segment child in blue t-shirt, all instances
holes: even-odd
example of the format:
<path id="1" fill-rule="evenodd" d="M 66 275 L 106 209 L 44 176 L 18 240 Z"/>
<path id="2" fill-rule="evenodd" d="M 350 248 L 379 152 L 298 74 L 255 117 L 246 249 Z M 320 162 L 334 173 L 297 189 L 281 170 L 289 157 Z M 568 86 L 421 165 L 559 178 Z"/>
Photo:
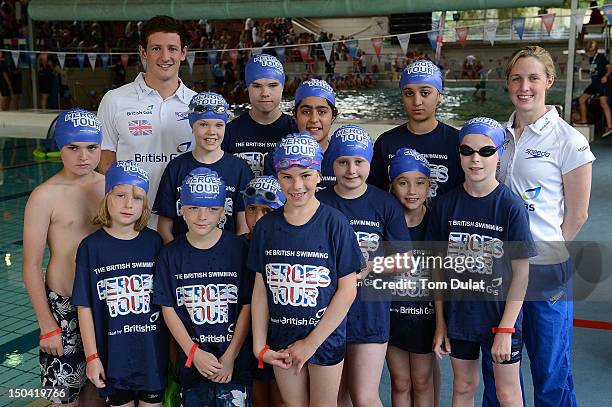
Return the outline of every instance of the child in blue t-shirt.
<path id="1" fill-rule="evenodd" d="M 444 303 L 436 298 L 436 328 L 433 351 L 439 356 L 450 352 L 454 374 L 453 405 L 474 405 L 474 392 L 478 386 L 478 358 L 482 349 L 484 359 L 494 360 L 493 377 L 484 376 L 485 385 L 490 386 L 494 380 L 498 399 L 502 405 L 521 406 L 520 363 L 522 346 L 521 327 L 521 309 L 527 286 L 529 269 L 528 258 L 535 255 L 527 212 L 520 198 L 495 179 L 497 165 L 505 147 L 505 131 L 495 120 L 479 117 L 468 121 L 459 133 L 461 161 L 466 183 L 441 197 L 432 207 L 427 234 L 428 240 L 446 242 L 446 258 L 453 260 L 453 267 L 445 266 L 447 288 Z"/>
<path id="2" fill-rule="evenodd" d="M 106 193 L 94 222 L 102 228 L 85 238 L 78 247 L 72 304 L 78 307 L 79 324 L 87 362 L 87 376 L 111 406 L 133 405 L 136 398 L 141 406 L 161 406 L 166 380 L 168 338 L 166 328 L 160 316 L 160 307 L 151 304 L 150 297 L 153 290 L 154 267 L 162 242 L 158 234 L 146 227 L 150 213 L 147 203 L 149 182 L 147 173 L 132 161 L 120 161 L 112 164 L 106 172 L 105 187 Z"/>
<path id="3" fill-rule="evenodd" d="M 387 361 L 391 376 L 393 404 L 401 405 L 404 400 L 413 400 L 415 405 L 434 405 L 434 388 L 433 373 L 437 367 L 432 349 L 435 326 L 435 316 L 433 302 L 428 289 L 417 285 L 413 288 L 399 289 L 393 293 L 396 299 L 407 298 L 402 301 L 395 301 L 391 304 L 390 331 L 389 345 L 387 351 Z M 408 227 L 413 247 L 413 253 L 424 256 L 429 254 L 424 243 L 427 225 L 428 212 L 427 204 L 430 186 L 430 167 L 427 159 L 415 150 L 401 147 L 390 161 L 389 176 L 391 183 L 391 191 L 403 206 L 405 221 Z M 429 268 L 422 266 L 410 273 L 402 273 L 398 278 L 417 282 L 420 279 L 431 280 Z"/>
<path id="4" fill-rule="evenodd" d="M 345 350 L 346 335 L 345 318 L 356 293 L 356 272 L 361 269 L 362 256 L 350 225 L 342 213 L 318 201 L 315 195 L 316 186 L 321 180 L 320 172 L 323 155 L 322 148 L 310 134 L 303 132 L 289 135 L 283 139 L 272 155 L 280 187 L 287 200 L 284 206 L 261 218 L 255 228 L 249 252 L 248 268 L 256 272 L 252 301 L 253 311 L 253 351 L 258 358 L 260 368 L 265 363 L 273 365 L 276 379 L 284 401 L 289 405 L 335 405 L 339 388 Z"/>
<path id="5" fill-rule="evenodd" d="M 401 99 L 409 121 L 380 135 L 374 145 L 374 151 L 370 176 L 368 182 L 386 190 L 389 184 L 389 176 L 388 171 L 390 160 L 398 149 L 404 147 L 412 148 L 427 158 L 430 165 L 431 179 L 430 197 L 434 200 L 439 196 L 461 184 L 464 176 L 459 163 L 458 143 L 457 138 L 458 131 L 454 128 L 439 121 L 436 117 L 437 108 L 442 101 L 443 82 L 441 70 L 429 60 L 417 60 L 406 67 L 401 74 L 400 81 Z"/>
<path id="6" fill-rule="evenodd" d="M 389 245 L 398 246 L 398 242 L 405 242 L 409 240 L 408 230 L 404 221 L 401 205 L 388 193 L 366 183 L 369 172 L 372 155 L 372 142 L 370 136 L 363 128 L 353 125 L 345 125 L 336 130 L 331 137 L 326 157 L 332 163 L 336 181 L 335 185 L 316 194 L 320 201 L 341 211 L 349 220 L 365 261 L 371 266 L 358 273 L 359 282 L 357 296 L 348 313 L 347 322 L 347 352 L 342 381 L 346 384 L 346 389 L 341 388 L 340 400 L 350 400 L 357 405 L 370 405 L 381 404 L 379 397 L 379 385 L 383 369 L 389 336 L 389 316 L 390 302 L 386 293 L 363 286 L 361 280 L 366 278 L 375 257 L 390 254 Z"/>
<path id="7" fill-rule="evenodd" d="M 223 151 L 220 146 L 224 138 L 225 128 L 229 115 L 229 106 L 221 95 L 211 92 L 202 92 L 192 97 L 187 115 L 193 132 L 195 143 L 195 148 L 171 160 L 163 172 L 153 210 L 159 216 L 157 229 L 166 244 L 178 236 L 187 232 L 187 226 L 181 215 L 180 190 L 183 179 L 195 168 L 204 167 L 216 172 L 223 178 L 227 189 L 223 215 L 220 221 L 220 228 L 240 235 L 248 231 L 244 217 L 244 205 L 239 193 L 246 188 L 246 184 L 253 178 L 253 174 L 247 163 L 241 159 Z"/>
<path id="8" fill-rule="evenodd" d="M 243 193 L 245 208 L 245 218 L 249 229 L 249 233 L 242 235 L 246 240 L 250 242 L 256 223 L 265 215 L 281 207 L 285 202 L 285 198 L 275 177 L 271 176 L 259 176 L 250 181 Z M 274 377 L 274 373 L 271 365 L 265 365 L 263 369 L 259 369 L 255 363 L 253 374 L 253 407 L 283 407 L 282 398 Z"/>
<path id="9" fill-rule="evenodd" d="M 188 233 L 179 236 L 161 250 L 156 270 L 153 302 L 162 306 L 163 315 L 169 329 L 180 348 L 179 359 L 182 402 L 183 406 L 247 405 L 250 401 L 251 373 L 251 362 L 250 345 L 247 340 L 250 327 L 250 296 L 252 288 L 252 274 L 247 272 L 245 265 L 248 247 L 243 238 L 219 228 L 218 224 L 222 217 L 226 194 L 226 184 L 214 171 L 202 167 L 192 170 L 182 183 L 180 196 L 183 216 L 188 228 Z"/>

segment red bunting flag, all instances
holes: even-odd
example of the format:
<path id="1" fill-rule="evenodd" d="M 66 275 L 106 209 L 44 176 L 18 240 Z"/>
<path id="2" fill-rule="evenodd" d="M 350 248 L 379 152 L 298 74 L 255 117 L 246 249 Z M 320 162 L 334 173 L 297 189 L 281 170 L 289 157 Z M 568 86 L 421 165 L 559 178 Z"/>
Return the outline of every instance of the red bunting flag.
<path id="1" fill-rule="evenodd" d="M 549 14 L 545 14 L 540 16 L 548 34 L 550 35 L 553 25 L 555 18 L 555 13 L 551 13 Z"/>
<path id="2" fill-rule="evenodd" d="M 311 58 L 310 57 L 310 46 L 308 45 L 300 45 L 296 47 L 296 48 L 300 54 L 301 57 L 304 62 L 309 62 Z"/>
<path id="3" fill-rule="evenodd" d="M 379 57 L 382 50 L 383 44 L 383 38 L 381 37 L 375 37 L 371 39 L 371 40 L 373 47 L 378 58 Z"/>
<path id="4" fill-rule="evenodd" d="M 40 61 L 42 65 L 46 65 L 48 60 L 48 54 L 46 53 L 41 53 L 40 56 Z"/>
<path id="5" fill-rule="evenodd" d="M 470 27 L 460 27 L 456 28 L 456 36 L 462 47 L 465 47 L 467 39 L 469 28 Z"/>
<path id="6" fill-rule="evenodd" d="M 129 60 L 129 55 L 126 53 L 122 53 L 120 56 L 121 64 L 123 65 L 124 69 L 127 69 Z"/>
<path id="7" fill-rule="evenodd" d="M 231 61 L 233 65 L 236 65 L 238 61 L 238 51 L 234 50 L 230 51 L 229 52 L 230 61 Z"/>

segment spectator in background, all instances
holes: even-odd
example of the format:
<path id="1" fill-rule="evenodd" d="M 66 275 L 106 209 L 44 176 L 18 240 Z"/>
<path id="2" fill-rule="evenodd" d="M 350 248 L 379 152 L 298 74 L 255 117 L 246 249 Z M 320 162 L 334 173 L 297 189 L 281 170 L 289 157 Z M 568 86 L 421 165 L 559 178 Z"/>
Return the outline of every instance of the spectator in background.
<path id="1" fill-rule="evenodd" d="M 19 110 L 20 106 L 20 98 L 23 90 L 22 81 L 22 71 L 20 67 L 12 62 L 8 64 L 9 68 L 9 75 L 12 95 L 11 96 L 11 104 L 13 110 Z"/>
<path id="2" fill-rule="evenodd" d="M 262 39 L 259 26 L 259 22 L 255 21 L 252 31 L 252 40 L 254 47 L 258 47 L 262 45 Z"/>
<path id="3" fill-rule="evenodd" d="M 39 65 L 38 80 L 40 96 L 40 105 L 41 109 L 45 110 L 50 107 L 49 104 L 49 98 L 51 94 L 53 89 L 57 87 L 54 83 L 57 79 L 55 75 L 53 67 L 51 65 L 51 58 L 46 63 L 42 63 L 39 59 Z"/>
<path id="4" fill-rule="evenodd" d="M 9 109 L 10 105 L 12 91 L 11 87 L 9 67 L 8 66 L 8 62 L 5 57 L 5 53 L 1 51 L 0 56 L 0 84 L 1 104 L 1 108 L 3 112 Z"/>
<path id="5" fill-rule="evenodd" d="M 612 72 L 612 66 L 604 54 L 598 52 L 598 45 L 596 41 L 590 41 L 585 50 L 586 53 L 589 58 L 591 79 L 591 84 L 587 87 L 579 98 L 581 119 L 577 124 L 587 124 L 587 104 L 592 97 L 598 97 L 600 105 L 606 121 L 606 126 L 605 133 L 612 131 L 612 112 L 608 103 L 608 80 Z"/>

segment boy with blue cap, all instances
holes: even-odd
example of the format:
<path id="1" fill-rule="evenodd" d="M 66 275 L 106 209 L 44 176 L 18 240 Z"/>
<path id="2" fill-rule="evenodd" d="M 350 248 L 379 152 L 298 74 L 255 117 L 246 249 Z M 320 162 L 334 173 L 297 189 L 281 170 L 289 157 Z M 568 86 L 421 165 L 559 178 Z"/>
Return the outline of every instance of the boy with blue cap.
<path id="1" fill-rule="evenodd" d="M 273 366 L 276 379 L 284 402 L 288 407 L 314 405 L 335 405 L 339 388 L 345 350 L 346 333 L 345 318 L 356 293 L 356 272 L 361 269 L 362 257 L 353 232 L 345 216 L 337 210 L 317 200 L 314 193 L 321 178 L 320 172 L 323 155 L 322 148 L 310 134 L 303 132 L 287 135 L 272 154 L 279 184 L 286 199 L 285 205 L 260 219 L 255 228 L 249 251 L 248 268 L 256 273 L 252 299 L 253 333 L 253 351 L 262 369 L 265 363 Z"/>
<path id="2" fill-rule="evenodd" d="M 100 161 L 100 144 L 102 140 L 101 124 L 95 114 L 81 109 L 71 109 L 61 113 L 56 121 L 55 138 L 63 163 L 63 169 L 35 189 L 27 201 L 24 217 L 23 248 L 23 279 L 34 309 L 41 332 L 40 345 L 41 385 L 45 387 L 68 388 L 66 396 L 50 398 L 53 403 L 75 403 L 87 379 L 85 375 L 85 359 L 77 322 L 77 309 L 70 304 L 74 280 L 76 252 L 80 241 L 98 228 L 89 222 L 96 214 L 99 203 L 104 196 L 104 177 L 94 171 Z M 81 402 L 87 405 L 101 404 L 102 400 L 96 395 L 93 386 L 87 386 L 92 391 L 82 392 Z M 46 243 L 48 244 L 51 255 L 44 275 L 42 266 Z"/>
<path id="3" fill-rule="evenodd" d="M 295 131 L 295 125 L 291 116 L 281 113 L 280 104 L 285 83 L 285 75 L 282 63 L 274 56 L 266 54 L 257 54 L 251 56 L 245 67 L 245 80 L 248 91 L 251 109 L 228 124 L 222 149 L 243 159 L 248 163 L 255 175 L 264 175 L 264 156 L 271 151 L 285 135 Z"/>
<path id="4" fill-rule="evenodd" d="M 423 155 L 429 161 L 431 168 L 431 183 L 430 196 L 434 200 L 439 196 L 460 184 L 463 180 L 463 174 L 459 162 L 458 151 L 457 130 L 437 120 L 436 115 L 437 106 L 442 102 L 442 95 L 443 87 L 441 70 L 429 60 L 417 60 L 406 67 L 400 77 L 400 87 L 403 106 L 408 118 L 408 122 L 381 134 L 375 142 L 371 173 L 369 182 L 385 190 L 389 186 L 388 169 L 391 157 L 399 148 L 406 147 L 412 148 Z"/>
<path id="5" fill-rule="evenodd" d="M 366 278 L 375 257 L 393 254 L 391 248 L 384 246 L 410 240 L 401 206 L 389 193 L 366 183 L 369 173 L 373 150 L 372 141 L 367 131 L 357 125 L 343 125 L 332 134 L 325 157 L 332 164 L 336 181 L 335 185 L 317 193 L 317 198 L 322 202 L 342 212 L 349 221 L 354 232 L 354 237 L 359 245 L 364 260 L 369 266 L 356 275 L 359 282 L 357 296 L 348 313 L 346 339 L 347 343 L 346 358 L 343 374 L 343 380 L 348 389 L 341 389 L 340 400 L 349 399 L 356 406 L 370 406 L 381 405 L 378 391 L 386 354 L 389 331 L 390 302 L 383 293 L 361 285 L 361 280 Z"/>
<path id="6" fill-rule="evenodd" d="M 459 280 L 463 285 L 470 281 L 478 281 L 473 288 L 463 286 L 444 292 L 445 302 L 436 300 L 436 328 L 433 351 L 439 356 L 450 353 L 454 374 L 453 403 L 459 405 L 473 405 L 475 392 L 478 386 L 478 360 L 481 349 L 484 359 L 493 360 L 497 397 L 502 405 L 522 405 L 520 378 L 520 362 L 523 343 L 521 333 L 521 309 L 527 286 L 529 269 L 528 259 L 535 255 L 527 211 L 519 197 L 495 178 L 498 162 L 504 151 L 505 131 L 494 119 L 479 117 L 466 122 L 459 134 L 461 165 L 465 173 L 465 183 L 441 197 L 434 204 L 429 217 L 427 240 L 445 242 L 447 256 L 454 259 L 454 267 L 445 268 L 446 281 Z M 485 377 L 484 381 L 493 381 L 492 377 Z"/>
<path id="7" fill-rule="evenodd" d="M 226 191 L 225 182 L 214 171 L 200 167 L 191 171 L 183 181 L 180 194 L 183 216 L 188 228 L 187 233 L 180 235 L 161 250 L 154 279 L 153 303 L 161 305 L 164 318 L 169 329 L 181 350 L 179 358 L 182 405 L 186 407 L 224 405 L 250 405 L 251 363 L 250 344 L 245 344 L 250 328 L 250 295 L 252 291 L 252 274 L 247 272 L 245 265 L 248 247 L 244 239 L 218 227 L 224 210 Z"/>
<path id="8" fill-rule="evenodd" d="M 187 226 L 181 215 L 180 193 L 182 180 L 194 169 L 200 167 L 206 167 L 220 175 L 223 179 L 227 190 L 224 216 L 221 219 L 220 228 L 239 234 L 246 233 L 247 229 L 244 212 L 244 203 L 240 195 L 240 191 L 245 190 L 247 183 L 254 177 L 248 165 L 242 160 L 222 150 L 221 145 L 224 140 L 226 125 L 230 113 L 229 106 L 222 96 L 213 92 L 202 92 L 192 98 L 187 115 L 195 140 L 195 148 L 191 151 L 174 158 L 168 165 L 163 173 L 153 209 L 159 216 L 157 228 L 165 243 L 170 241 L 182 234 L 187 232 Z"/>
<path id="9" fill-rule="evenodd" d="M 161 407 L 166 381 L 168 335 L 166 328 L 160 316 L 160 307 L 151 304 L 150 297 L 152 291 L 155 262 L 162 245 L 161 237 L 154 231 L 146 227 L 150 213 L 146 195 L 149 188 L 149 175 L 133 161 L 119 161 L 111 164 L 106 173 L 105 188 L 106 194 L 100 205 L 98 214 L 92 223 L 103 227 L 81 241 L 77 254 L 77 267 L 73 292 L 72 304 L 78 308 L 78 317 L 87 363 L 86 371 L 89 379 L 99 390 L 110 406 L 124 406 L 138 398 L 140 406 Z"/>

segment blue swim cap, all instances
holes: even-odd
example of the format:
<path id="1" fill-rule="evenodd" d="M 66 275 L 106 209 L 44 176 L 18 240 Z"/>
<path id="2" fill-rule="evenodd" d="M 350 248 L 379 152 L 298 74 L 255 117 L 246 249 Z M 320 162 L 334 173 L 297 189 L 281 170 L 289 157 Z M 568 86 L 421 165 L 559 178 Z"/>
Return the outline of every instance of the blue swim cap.
<path id="1" fill-rule="evenodd" d="M 442 75 L 440 69 L 435 64 L 428 60 L 417 60 L 406 67 L 402 72 L 400 79 L 400 89 L 403 89 L 405 85 L 412 84 L 430 85 L 437 89 L 441 93 L 443 88 L 442 83 Z"/>
<path id="2" fill-rule="evenodd" d="M 419 172 L 429 178 L 431 174 L 428 160 L 424 156 L 413 149 L 407 148 L 400 148 L 395 153 L 394 157 L 391 158 L 389 170 L 389 180 L 392 182 L 403 173 L 408 172 Z"/>
<path id="3" fill-rule="evenodd" d="M 371 163 L 373 152 L 373 144 L 369 133 L 361 127 L 356 125 L 343 125 L 334 132 L 331 136 L 328 148 L 324 155 L 329 158 L 333 162 L 340 157 L 345 156 L 355 156 L 362 157 Z"/>
<path id="4" fill-rule="evenodd" d="M 221 177 L 215 172 L 205 167 L 198 167 L 191 171 L 185 178 L 182 183 L 180 193 L 180 205 L 185 206 L 212 207 L 225 207 L 226 188 L 225 183 Z"/>
<path id="5" fill-rule="evenodd" d="M 480 134 L 489 137 L 495 146 L 499 148 L 497 152 L 500 159 L 504 152 L 505 132 L 504 128 L 495 120 L 487 117 L 477 117 L 467 121 L 459 132 L 459 142 L 461 143 L 466 135 L 471 134 Z"/>
<path id="6" fill-rule="evenodd" d="M 110 166 L 105 174 L 105 193 L 110 192 L 115 187 L 119 185 L 125 184 L 140 187 L 147 193 L 149 189 L 149 176 L 147 171 L 143 169 L 135 162 L 131 160 L 124 161 L 119 161 L 115 162 Z"/>
<path id="7" fill-rule="evenodd" d="M 102 138 L 101 122 L 95 114 L 83 109 L 72 109 L 61 112 L 57 119 L 55 126 L 55 138 L 57 146 L 60 150 L 67 144 L 75 142 L 85 142 L 101 144 Z"/>
<path id="8" fill-rule="evenodd" d="M 202 92 L 193 96 L 189 105 L 188 118 L 191 128 L 199 119 L 218 119 L 223 120 L 226 124 L 229 117 L 230 110 L 229 105 L 221 95 L 213 92 Z"/>
<path id="9" fill-rule="evenodd" d="M 316 170 L 321 170 L 321 164 L 323 157 L 323 151 L 320 145 L 308 132 L 291 133 L 283 138 L 274 150 L 272 154 L 274 167 L 277 173 L 281 170 L 285 170 L 294 167 L 298 167 Z"/>
<path id="10" fill-rule="evenodd" d="M 276 80 L 284 86 L 285 80 L 285 76 L 282 63 L 274 56 L 266 54 L 257 54 L 252 56 L 247 63 L 245 69 L 245 80 L 247 87 L 255 80 L 264 78 L 269 79 Z"/>
<path id="11" fill-rule="evenodd" d="M 245 206 L 252 205 L 260 205 L 267 206 L 273 209 L 277 209 L 284 204 L 286 200 L 280 188 L 280 186 L 276 178 L 272 176 L 260 176 L 251 180 L 244 191 L 242 191 L 245 204 Z"/>
<path id="12" fill-rule="evenodd" d="M 300 103 L 304 98 L 312 96 L 320 97 L 328 101 L 335 107 L 336 102 L 334 90 L 326 81 L 318 79 L 308 79 L 302 82 L 301 82 L 296 91 L 295 96 L 294 107 L 298 107 Z"/>

